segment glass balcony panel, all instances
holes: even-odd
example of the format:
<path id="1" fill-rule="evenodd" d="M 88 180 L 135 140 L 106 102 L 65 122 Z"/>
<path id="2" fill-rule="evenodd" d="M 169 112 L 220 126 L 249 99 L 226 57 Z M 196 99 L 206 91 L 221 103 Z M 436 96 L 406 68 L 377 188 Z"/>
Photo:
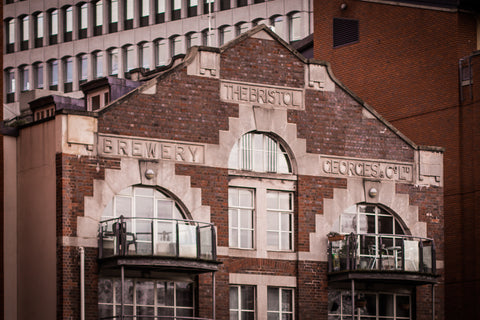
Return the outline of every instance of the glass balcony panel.
<path id="1" fill-rule="evenodd" d="M 124 283 L 124 304 L 133 304 L 133 298 L 134 288 L 133 281 L 131 280 L 125 280 Z M 121 301 L 121 282 L 120 280 L 116 280 L 114 281 L 115 289 L 115 300 L 117 301 Z"/>
<path id="2" fill-rule="evenodd" d="M 161 220 L 156 222 L 156 233 L 155 250 L 155 254 L 158 255 L 172 256 L 176 255 L 176 223 L 173 221 L 165 221 Z"/>
<path id="3" fill-rule="evenodd" d="M 405 270 L 408 271 L 419 271 L 419 250 L 418 241 L 412 240 L 404 240 L 404 249 L 405 251 L 404 256 Z"/>
<path id="4" fill-rule="evenodd" d="M 196 231 L 197 227 L 194 225 L 186 225 L 178 224 L 179 236 L 179 257 L 196 258 L 197 256 L 197 244 Z"/>
<path id="5" fill-rule="evenodd" d="M 212 228 L 209 226 L 205 227 L 200 227 L 200 258 L 210 260 L 213 258 L 212 234 Z"/>
<path id="6" fill-rule="evenodd" d="M 431 272 L 433 271 L 432 266 L 432 256 L 433 258 L 432 251 L 432 246 L 430 245 L 424 245 L 423 249 L 423 266 L 424 272 Z"/>

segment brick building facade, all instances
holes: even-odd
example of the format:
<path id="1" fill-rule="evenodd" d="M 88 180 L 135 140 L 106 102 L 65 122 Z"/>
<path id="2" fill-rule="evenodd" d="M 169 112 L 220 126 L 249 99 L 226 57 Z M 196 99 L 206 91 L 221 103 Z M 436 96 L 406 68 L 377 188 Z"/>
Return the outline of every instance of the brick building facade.
<path id="1" fill-rule="evenodd" d="M 47 319 L 105 319 L 109 317 L 129 319 L 185 319 L 191 317 L 214 319 L 352 319 L 352 310 L 363 317 L 394 319 L 442 319 L 443 287 L 435 284 L 443 282 L 443 148 L 417 146 L 334 78 L 328 63 L 307 60 L 263 24 L 218 48 L 194 47 L 171 67 L 139 81 L 107 78 L 84 84 L 85 101 L 50 96 L 30 102 L 34 121 L 18 127 L 17 135 L 6 138 L 16 147 L 15 178 L 18 195 L 6 201 L 16 203 L 16 227 L 16 267 L 7 269 L 7 277 L 15 277 L 15 295 L 6 306 L 11 319 L 28 319 L 42 314 Z"/>
<path id="2" fill-rule="evenodd" d="M 479 114 L 479 89 L 478 85 L 479 69 L 479 17 L 480 9 L 478 1 L 452 1 L 448 0 L 432 1 L 338 1 L 316 1 L 315 6 L 315 33 L 314 58 L 330 61 L 334 73 L 344 84 L 377 110 L 386 119 L 415 142 L 421 145 L 437 145 L 445 148 L 445 264 L 446 276 L 445 283 L 446 301 L 445 310 L 447 319 L 480 318 L 480 305 L 477 300 L 480 295 L 480 224 L 477 217 L 480 205 L 478 168 L 480 159 L 478 148 L 480 134 L 478 122 Z"/>

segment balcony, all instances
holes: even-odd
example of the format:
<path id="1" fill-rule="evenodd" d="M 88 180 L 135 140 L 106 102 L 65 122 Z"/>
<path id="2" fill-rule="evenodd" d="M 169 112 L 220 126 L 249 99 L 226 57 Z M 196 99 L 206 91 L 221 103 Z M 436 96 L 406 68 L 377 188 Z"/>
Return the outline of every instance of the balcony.
<path id="1" fill-rule="evenodd" d="M 138 218 L 120 217 L 100 222 L 98 238 L 99 244 L 99 259 L 103 268 L 113 268 L 121 266 L 136 268 L 160 269 L 164 271 L 174 270 L 178 272 L 192 272 L 199 273 L 216 271 L 218 267 L 216 252 L 216 236 L 215 229 L 212 224 L 188 220 L 184 220 L 149 218 Z"/>
<path id="2" fill-rule="evenodd" d="M 341 281 L 354 280 L 388 282 L 394 283 L 399 282 L 416 285 L 436 283 L 436 262 L 434 241 L 430 239 L 404 235 L 370 234 L 356 234 L 352 233 L 347 235 L 338 235 L 329 237 L 328 246 L 328 272 L 330 281 Z"/>

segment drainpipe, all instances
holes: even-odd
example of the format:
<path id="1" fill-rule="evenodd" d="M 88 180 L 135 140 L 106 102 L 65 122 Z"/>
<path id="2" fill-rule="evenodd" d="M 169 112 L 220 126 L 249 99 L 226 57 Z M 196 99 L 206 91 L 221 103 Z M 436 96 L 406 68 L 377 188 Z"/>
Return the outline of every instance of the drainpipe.
<path id="1" fill-rule="evenodd" d="M 79 247 L 80 263 L 80 320 L 85 320 L 85 271 L 84 273 L 85 267 L 85 251 L 83 247 Z"/>

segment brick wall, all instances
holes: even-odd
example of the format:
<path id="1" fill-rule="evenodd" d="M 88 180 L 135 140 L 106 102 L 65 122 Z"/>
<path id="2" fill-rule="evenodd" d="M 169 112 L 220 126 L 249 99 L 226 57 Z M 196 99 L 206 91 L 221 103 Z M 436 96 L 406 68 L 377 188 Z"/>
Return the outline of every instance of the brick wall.
<path id="1" fill-rule="evenodd" d="M 479 159 L 471 145 L 478 136 L 478 126 L 474 119 L 478 119 L 478 112 L 464 106 L 460 108 L 458 69 L 459 59 L 469 55 L 477 49 L 476 24 L 474 15 L 450 11 L 381 4 L 364 1 L 348 1 L 347 10 L 340 10 L 341 0 L 315 2 L 314 13 L 314 28 L 315 32 L 314 57 L 331 63 L 334 74 L 348 87 L 416 143 L 423 145 L 435 145 L 444 147 L 445 201 L 446 294 L 446 319 L 480 317 L 480 307 L 472 300 L 472 290 L 480 294 L 479 276 L 480 272 L 479 249 L 471 243 L 478 243 L 479 222 L 476 218 L 480 202 L 472 199 L 480 188 L 464 181 L 474 179 L 479 182 L 478 172 L 472 169 Z M 359 42 L 333 49 L 332 21 L 334 17 L 355 19 L 359 21 Z M 468 101 L 471 106 L 479 99 L 475 93 L 475 99 Z M 464 88 L 464 93 L 469 94 L 468 88 Z"/>

